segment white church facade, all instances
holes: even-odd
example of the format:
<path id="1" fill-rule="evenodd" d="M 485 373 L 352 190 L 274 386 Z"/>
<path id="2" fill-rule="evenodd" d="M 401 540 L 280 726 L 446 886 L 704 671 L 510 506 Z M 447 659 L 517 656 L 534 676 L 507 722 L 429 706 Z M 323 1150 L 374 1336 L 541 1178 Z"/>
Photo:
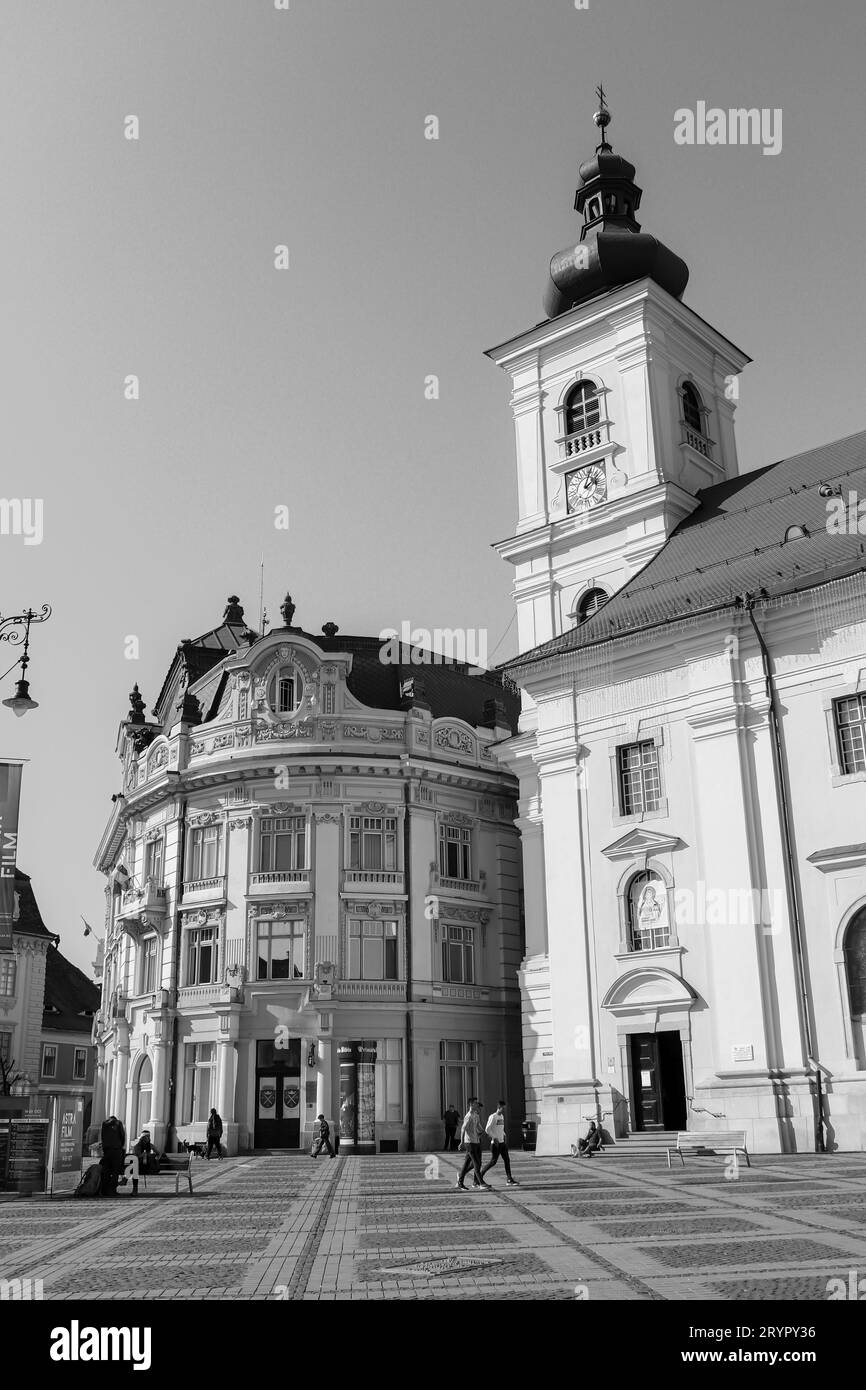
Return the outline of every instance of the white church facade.
<path id="1" fill-rule="evenodd" d="M 545 321 L 487 354 L 510 375 L 517 450 L 518 518 L 515 534 L 496 548 L 513 569 L 520 652 L 506 668 L 523 693 L 520 731 L 496 750 L 519 781 L 527 951 L 520 969 L 527 1115 L 539 1121 L 538 1151 L 563 1154 L 594 1118 L 621 1143 L 642 1132 L 743 1129 L 754 1152 L 864 1149 L 866 1142 L 866 583 L 863 535 L 827 521 L 840 498 L 866 495 L 866 433 L 742 475 L 738 469 L 733 417 L 746 355 L 681 300 L 689 273 L 681 260 L 638 227 L 635 169 L 605 141 L 609 112 L 601 110 L 602 144 L 582 168 L 575 208 L 585 216 L 580 241 L 552 259 Z"/>

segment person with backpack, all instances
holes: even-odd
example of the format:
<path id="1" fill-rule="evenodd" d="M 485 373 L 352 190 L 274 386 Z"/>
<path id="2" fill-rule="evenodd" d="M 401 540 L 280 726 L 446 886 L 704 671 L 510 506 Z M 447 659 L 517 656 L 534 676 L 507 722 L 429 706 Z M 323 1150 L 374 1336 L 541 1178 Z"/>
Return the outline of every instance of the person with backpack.
<path id="1" fill-rule="evenodd" d="M 207 1124 L 207 1148 L 206 1157 L 209 1162 L 212 1148 L 216 1147 L 218 1157 L 222 1161 L 222 1154 L 220 1141 L 223 1130 L 223 1123 L 216 1109 L 212 1107 Z"/>
<path id="2" fill-rule="evenodd" d="M 124 1127 L 121 1121 L 112 1114 L 103 1123 L 101 1129 L 101 1139 L 103 1154 L 101 1161 L 102 1175 L 101 1195 L 105 1197 L 116 1197 L 118 1182 L 123 1171 L 126 1139 Z"/>
<path id="3" fill-rule="evenodd" d="M 326 1146 L 330 1157 L 334 1159 L 335 1153 L 330 1140 L 330 1127 L 323 1114 L 319 1114 L 317 1118 L 319 1125 L 319 1132 L 317 1137 L 314 1142 L 311 1155 L 314 1159 L 318 1157 L 323 1146 Z"/>

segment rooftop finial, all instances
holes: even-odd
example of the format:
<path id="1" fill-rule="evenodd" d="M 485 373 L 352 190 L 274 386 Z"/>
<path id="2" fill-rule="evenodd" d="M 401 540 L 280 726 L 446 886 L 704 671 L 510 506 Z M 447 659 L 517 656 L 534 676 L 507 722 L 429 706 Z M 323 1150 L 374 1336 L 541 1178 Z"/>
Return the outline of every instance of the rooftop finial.
<path id="1" fill-rule="evenodd" d="M 601 130 L 602 136 L 601 144 L 596 149 L 597 153 L 602 150 L 612 150 L 611 146 L 607 143 L 605 133 L 612 118 L 606 103 L 606 99 L 602 83 L 595 89 L 599 102 L 599 109 L 593 114 L 593 120 L 597 127 Z"/>
<path id="2" fill-rule="evenodd" d="M 287 593 L 283 602 L 280 606 L 280 610 L 285 627 L 291 627 L 296 606 L 293 602 L 290 593 Z"/>

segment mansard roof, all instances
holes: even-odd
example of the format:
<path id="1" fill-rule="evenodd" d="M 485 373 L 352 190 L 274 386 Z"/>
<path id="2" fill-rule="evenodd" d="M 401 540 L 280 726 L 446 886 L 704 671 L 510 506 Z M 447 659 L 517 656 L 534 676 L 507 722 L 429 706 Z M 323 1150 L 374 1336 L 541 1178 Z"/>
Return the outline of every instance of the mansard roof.
<path id="1" fill-rule="evenodd" d="M 484 702 L 495 698 L 504 704 L 508 724 L 516 731 L 520 708 L 519 696 L 506 685 L 502 671 L 495 670 L 472 676 L 469 664 L 415 648 L 422 661 L 397 664 L 380 660 L 383 638 L 377 637 L 312 634 L 298 627 L 273 628 L 267 635 L 268 640 L 281 633 L 306 639 L 316 645 L 324 654 L 349 653 L 353 660 L 346 684 L 351 694 L 367 708 L 396 710 L 401 708 L 401 683 L 415 676 L 434 718 L 454 716 L 476 727 L 485 720 Z M 240 624 L 224 624 L 200 637 L 180 644 L 153 709 L 163 727 L 174 722 L 172 711 L 184 668 L 188 671 L 190 687 L 220 664 L 226 657 L 239 650 L 247 651 L 249 630 Z M 202 712 L 204 723 L 215 714 L 223 688 L 221 682 Z M 252 632 L 254 649 L 258 634 Z"/>
<path id="2" fill-rule="evenodd" d="M 653 559 L 584 623 L 502 665 L 507 672 L 690 616 L 734 606 L 744 593 L 770 598 L 803 590 L 866 570 L 866 541 L 855 525 L 836 532 L 828 530 L 828 499 L 818 489 L 831 483 L 842 490 L 835 504 L 848 506 L 849 492 L 866 499 L 866 435 L 863 431 L 697 492 L 698 507 L 679 524 Z"/>

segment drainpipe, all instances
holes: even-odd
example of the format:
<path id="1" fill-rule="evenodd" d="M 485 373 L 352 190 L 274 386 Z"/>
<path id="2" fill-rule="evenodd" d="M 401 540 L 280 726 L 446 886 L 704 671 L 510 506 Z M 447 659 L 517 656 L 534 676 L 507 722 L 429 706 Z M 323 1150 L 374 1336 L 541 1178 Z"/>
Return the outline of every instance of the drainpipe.
<path id="1" fill-rule="evenodd" d="M 173 1013 L 169 1070 L 169 1114 L 167 1138 L 172 1144 L 176 1144 L 177 1063 L 179 1048 L 179 1020 L 177 1010 L 179 967 L 179 956 L 181 937 L 181 915 L 180 906 L 183 889 L 186 836 L 186 798 L 183 797 L 179 822 L 178 868 L 177 872 L 171 960 L 170 995 Z"/>
<path id="2" fill-rule="evenodd" d="M 404 763 L 406 778 L 404 782 L 404 841 L 403 848 L 404 878 L 406 897 L 405 929 L 406 990 L 407 1086 L 407 1098 L 408 1120 L 407 1147 L 409 1152 L 415 1152 L 414 1082 L 412 996 L 412 928 L 413 922 L 411 880 L 411 854 L 409 758 Z"/>
<path id="3" fill-rule="evenodd" d="M 744 593 L 739 601 L 746 610 L 761 653 L 766 695 L 768 699 L 774 776 L 784 848 L 785 885 L 789 914 L 794 929 L 795 959 L 808 1063 L 816 1071 L 817 1115 L 815 1131 L 815 1152 L 826 1152 L 824 1110 L 820 1064 L 815 1055 L 807 986 L 803 927 L 798 888 L 798 878 L 793 843 L 791 812 L 787 788 L 788 780 L 781 731 L 777 692 L 767 645 L 754 617 L 755 596 Z"/>

